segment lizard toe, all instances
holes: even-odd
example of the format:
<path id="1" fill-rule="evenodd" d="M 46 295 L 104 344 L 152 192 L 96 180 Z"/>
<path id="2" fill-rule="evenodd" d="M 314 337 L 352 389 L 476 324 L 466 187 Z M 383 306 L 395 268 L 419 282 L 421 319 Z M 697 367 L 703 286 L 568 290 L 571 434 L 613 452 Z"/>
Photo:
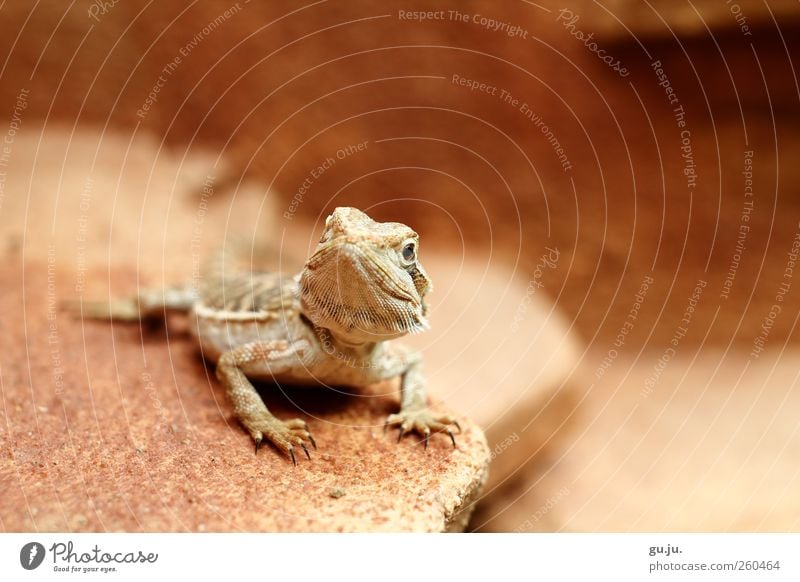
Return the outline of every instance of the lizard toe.
<path id="1" fill-rule="evenodd" d="M 306 429 L 306 422 L 299 419 L 284 422 L 266 414 L 264 417 L 252 420 L 248 423 L 248 429 L 255 443 L 256 454 L 266 440 L 276 448 L 291 458 L 293 464 L 298 465 L 295 453 L 295 447 L 301 447 L 309 459 L 311 458 L 305 443 L 308 440 L 316 449 L 316 444 L 312 436 Z"/>
<path id="2" fill-rule="evenodd" d="M 424 448 L 427 449 L 432 434 L 437 432 L 446 433 L 449 437 L 454 447 L 456 447 L 455 438 L 450 426 L 454 426 L 461 430 L 456 420 L 451 415 L 435 415 L 431 413 L 426 409 L 418 409 L 420 410 L 400 411 L 399 413 L 390 415 L 385 423 L 385 427 L 393 427 L 398 426 L 400 429 L 398 437 L 398 443 L 407 434 L 411 432 L 415 432 L 423 437 Z"/>

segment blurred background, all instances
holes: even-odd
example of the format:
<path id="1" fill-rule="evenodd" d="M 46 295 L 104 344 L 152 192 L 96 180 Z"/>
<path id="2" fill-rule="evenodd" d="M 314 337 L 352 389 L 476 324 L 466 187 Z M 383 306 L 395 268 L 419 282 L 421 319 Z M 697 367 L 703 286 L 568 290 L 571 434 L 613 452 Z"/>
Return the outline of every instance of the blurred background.
<path id="1" fill-rule="evenodd" d="M 80 293 L 105 289 L 108 269 L 125 268 L 154 284 L 190 276 L 197 257 L 234 232 L 274 244 L 273 263 L 290 270 L 301 265 L 328 213 L 337 206 L 357 206 L 378 220 L 405 221 L 422 235 L 422 259 L 434 281 L 432 333 L 413 340 L 425 350 L 434 393 L 484 426 L 492 449 L 491 477 L 469 528 L 482 531 L 797 530 L 800 525 L 800 360 L 795 326 L 800 312 L 800 163 L 800 87 L 798 80 L 800 5 L 794 0 L 603 1 L 315 2 L 79 0 L 69 3 L 11 1 L 0 6 L 0 132 L 5 132 L 0 183 L 0 225 L 9 265 L 46 261 L 55 248 Z"/>

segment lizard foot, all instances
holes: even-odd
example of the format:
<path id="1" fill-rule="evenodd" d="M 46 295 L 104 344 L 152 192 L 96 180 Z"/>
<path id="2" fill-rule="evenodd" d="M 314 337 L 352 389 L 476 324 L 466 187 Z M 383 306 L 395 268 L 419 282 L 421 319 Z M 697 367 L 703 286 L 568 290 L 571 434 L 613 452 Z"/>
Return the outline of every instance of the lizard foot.
<path id="1" fill-rule="evenodd" d="M 432 432 L 444 432 L 448 434 L 455 449 L 456 445 L 455 438 L 452 430 L 449 425 L 453 425 L 461 432 L 460 426 L 454 418 L 448 415 L 434 415 L 426 408 L 416 410 L 402 410 L 398 413 L 390 415 L 387 419 L 384 428 L 393 427 L 400 427 L 398 439 L 398 443 L 404 435 L 410 432 L 416 432 L 424 437 L 424 447 L 427 449 L 430 436 Z"/>
<path id="2" fill-rule="evenodd" d="M 295 452 L 296 447 L 301 447 L 310 461 L 311 457 L 305 442 L 307 439 L 316 450 L 315 438 L 308 432 L 308 424 L 303 419 L 294 419 L 282 421 L 270 415 L 266 416 L 244 423 L 255 442 L 255 449 L 256 455 L 264 440 L 271 442 L 274 446 L 290 457 L 295 467 L 297 463 Z"/>

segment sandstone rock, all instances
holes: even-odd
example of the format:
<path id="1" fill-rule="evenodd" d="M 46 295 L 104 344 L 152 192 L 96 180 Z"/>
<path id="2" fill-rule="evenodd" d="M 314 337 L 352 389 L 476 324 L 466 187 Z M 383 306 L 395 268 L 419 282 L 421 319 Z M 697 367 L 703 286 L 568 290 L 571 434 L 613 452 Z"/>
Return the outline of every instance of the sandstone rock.
<path id="1" fill-rule="evenodd" d="M 201 155 L 180 156 L 161 153 L 148 140 L 137 140 L 129 149 L 112 134 L 47 132 L 39 145 L 38 136 L 23 132 L 17 138 L 5 190 L 28 194 L 4 199 L 2 237 L 7 266 L 1 274 L 5 291 L 0 298 L 0 386 L 4 403 L 0 425 L 1 527 L 7 531 L 453 531 L 463 530 L 486 475 L 489 453 L 483 433 L 475 424 L 459 415 L 463 430 L 456 450 L 442 434 L 431 439 L 427 452 L 413 435 L 397 444 L 395 435 L 382 432 L 383 419 L 398 407 L 397 382 L 346 392 L 309 388 L 282 392 L 274 386 L 263 386 L 264 401 L 280 417 L 302 417 L 308 420 L 319 446 L 311 462 L 300 458 L 299 467 L 269 448 L 255 456 L 251 440 L 235 420 L 213 372 L 204 365 L 181 319 L 157 329 L 76 320 L 54 308 L 59 299 L 129 294 L 139 285 L 160 285 L 191 276 L 194 263 L 227 232 L 255 232 L 270 221 L 261 214 L 262 196 L 242 195 L 214 204 L 202 186 L 209 169 Z M 92 170 L 91 161 L 100 144 L 98 161 Z"/>

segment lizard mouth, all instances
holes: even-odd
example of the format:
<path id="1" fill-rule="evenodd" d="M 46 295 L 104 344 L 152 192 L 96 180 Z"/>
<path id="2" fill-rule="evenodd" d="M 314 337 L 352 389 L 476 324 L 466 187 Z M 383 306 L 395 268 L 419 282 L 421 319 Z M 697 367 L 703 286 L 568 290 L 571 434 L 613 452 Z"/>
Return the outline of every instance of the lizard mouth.
<path id="1" fill-rule="evenodd" d="M 388 252 L 383 249 L 365 248 L 361 243 L 340 243 L 335 245 L 328 244 L 317 250 L 307 263 L 300 281 L 301 302 L 310 319 L 317 325 L 352 336 L 357 335 L 368 337 L 371 341 L 387 339 L 408 333 L 416 333 L 428 328 L 428 323 L 424 315 L 424 304 L 411 275 L 404 269 L 393 263 Z"/>

